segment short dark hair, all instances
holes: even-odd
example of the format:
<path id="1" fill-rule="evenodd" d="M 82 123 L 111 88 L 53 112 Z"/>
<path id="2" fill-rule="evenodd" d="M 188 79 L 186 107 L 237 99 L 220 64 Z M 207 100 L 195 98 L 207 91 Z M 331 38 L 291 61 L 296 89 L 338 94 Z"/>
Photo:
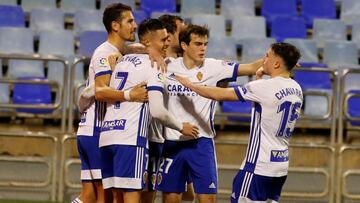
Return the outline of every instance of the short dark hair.
<path id="1" fill-rule="evenodd" d="M 105 9 L 103 13 L 103 23 L 108 33 L 112 32 L 111 31 L 111 25 L 113 21 L 120 20 L 122 19 L 122 13 L 124 13 L 126 11 L 132 11 L 131 7 L 127 5 L 120 3 L 114 3 L 109 5 L 105 8 Z"/>
<path id="2" fill-rule="evenodd" d="M 282 42 L 280 43 L 275 43 L 271 45 L 271 48 L 275 54 L 276 55 L 280 57 L 284 60 L 285 65 L 290 72 L 293 68 L 294 68 L 301 56 L 300 52 L 297 47 L 289 43 L 286 43 Z"/>
<path id="3" fill-rule="evenodd" d="M 158 19 L 147 19 L 143 21 L 142 21 L 138 28 L 138 36 L 140 41 L 144 35 L 150 32 L 157 31 L 157 30 L 166 29 L 164 23 Z"/>
<path id="4" fill-rule="evenodd" d="M 184 21 L 181 17 L 174 15 L 165 14 L 159 17 L 160 22 L 161 21 L 165 24 L 167 32 L 173 34 L 175 33 L 177 29 L 176 20 L 178 20 L 182 22 Z"/>
<path id="5" fill-rule="evenodd" d="M 179 36 L 179 43 L 181 48 L 181 43 L 184 42 L 185 42 L 188 46 L 191 40 L 191 34 L 194 34 L 200 36 L 208 36 L 209 38 L 209 30 L 206 25 L 202 26 L 191 24 L 189 24 L 185 26 L 185 28 L 180 31 Z"/>

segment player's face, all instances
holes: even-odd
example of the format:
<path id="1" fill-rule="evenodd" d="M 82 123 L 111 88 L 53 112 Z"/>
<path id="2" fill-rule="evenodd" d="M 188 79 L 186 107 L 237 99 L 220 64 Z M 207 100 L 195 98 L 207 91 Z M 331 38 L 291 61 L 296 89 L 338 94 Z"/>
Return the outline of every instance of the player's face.
<path id="1" fill-rule="evenodd" d="M 205 54 L 207 49 L 208 41 L 208 37 L 206 36 L 199 36 L 191 33 L 190 38 L 191 39 L 189 45 L 187 45 L 184 43 L 182 43 L 182 47 L 184 51 L 184 55 L 186 55 L 190 58 L 196 62 L 203 62 L 205 58 Z"/>
<path id="2" fill-rule="evenodd" d="M 119 27 L 117 31 L 117 32 L 119 36 L 120 37 L 126 41 L 135 41 L 135 34 L 137 26 L 133 15 L 131 11 L 127 11 L 123 12 L 121 20 L 117 23 L 119 23 Z"/>
<path id="3" fill-rule="evenodd" d="M 149 42 L 149 46 L 153 48 L 158 51 L 158 52 L 162 54 L 163 57 L 166 57 L 166 49 L 168 48 L 169 44 L 169 36 L 165 28 L 161 30 L 156 30 L 156 31 L 151 33 L 150 36 Z"/>
<path id="4" fill-rule="evenodd" d="M 280 57 L 276 56 L 273 50 L 270 48 L 267 52 L 264 57 L 263 67 L 266 74 L 271 74 L 273 71 L 275 69 L 279 67 L 280 67 L 281 60 Z"/>

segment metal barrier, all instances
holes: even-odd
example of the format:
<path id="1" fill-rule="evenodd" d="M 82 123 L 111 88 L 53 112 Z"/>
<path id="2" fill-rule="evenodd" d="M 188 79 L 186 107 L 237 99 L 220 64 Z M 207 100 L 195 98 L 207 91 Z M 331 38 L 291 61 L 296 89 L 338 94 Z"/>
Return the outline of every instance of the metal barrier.
<path id="1" fill-rule="evenodd" d="M 346 93 L 345 90 L 345 81 L 348 75 L 353 74 L 360 74 L 360 70 L 358 69 L 345 69 L 341 78 L 340 79 L 340 90 L 339 88 L 340 96 L 339 120 L 338 125 L 338 143 L 342 145 L 344 136 L 343 134 L 345 129 L 354 130 L 359 130 L 360 132 L 360 127 L 352 126 L 348 126 L 346 122 L 343 121 L 360 121 L 360 118 L 352 117 L 348 112 L 348 102 L 350 98 L 356 97 L 360 97 L 360 94 Z M 360 91 L 360 86 L 359 89 Z"/>
<path id="2" fill-rule="evenodd" d="M 350 200 L 360 200 L 360 194 L 358 193 L 352 193 L 347 190 L 347 183 L 346 179 L 350 176 L 359 176 L 360 178 L 360 166 L 358 162 L 356 162 L 355 164 L 359 165 L 358 166 L 357 168 L 346 166 L 345 162 L 346 158 L 353 157 L 353 155 L 351 154 L 349 156 L 345 156 L 346 153 L 352 153 L 356 154 L 360 157 L 359 153 L 360 151 L 360 146 L 359 145 L 355 146 L 342 146 L 340 149 L 338 158 L 338 162 L 337 183 L 338 181 L 337 188 L 337 197 L 336 202 L 339 203 L 343 202 L 343 198 L 346 198 Z M 354 162 L 351 163 L 354 164 L 354 163 Z"/>
<path id="3" fill-rule="evenodd" d="M 76 65 L 82 62 L 86 62 L 90 60 L 90 58 L 82 57 L 78 59 L 77 59 L 71 67 L 70 74 L 70 82 L 69 86 L 70 93 L 69 97 L 70 105 L 69 103 L 68 121 L 68 125 L 67 132 L 69 133 L 73 133 L 74 110 L 73 106 L 77 106 L 77 98 L 73 97 L 76 95 L 77 95 L 79 89 L 82 85 L 75 87 L 75 82 L 74 84 L 75 78 L 75 73 Z"/>
<path id="4" fill-rule="evenodd" d="M 72 158 L 68 159 L 66 156 L 67 149 L 67 145 L 66 143 L 72 140 L 76 140 L 76 135 L 72 135 L 69 134 L 65 135 L 61 141 L 61 149 L 60 168 L 59 184 L 58 191 L 58 201 L 63 202 L 64 200 L 64 193 L 66 188 L 72 188 L 79 189 L 81 188 L 81 184 L 74 184 L 70 182 L 68 178 L 69 166 L 73 164 L 80 164 L 80 159 L 76 159 Z"/>
<path id="5" fill-rule="evenodd" d="M 0 135 L 1 137 L 22 138 L 28 138 L 45 139 L 50 140 L 53 144 L 53 152 L 50 160 L 43 157 L 35 156 L 23 156 L 17 157 L 4 155 L 0 155 L 0 162 L 15 162 L 36 163 L 40 163 L 44 164 L 49 168 L 48 173 L 45 180 L 40 182 L 38 181 L 33 182 L 29 181 L 18 181 L 14 180 L 8 181 L 4 181 L 0 182 L 0 186 L 4 186 L 17 188 L 24 187 L 39 188 L 43 188 L 47 186 L 51 186 L 50 196 L 52 201 L 56 201 L 56 182 L 57 172 L 56 167 L 58 155 L 58 142 L 57 135 L 52 135 L 44 133 L 22 132 L 1 132 Z"/>
<path id="6" fill-rule="evenodd" d="M 325 145 L 309 144 L 310 145 L 302 144 L 290 144 L 289 150 L 299 149 L 312 150 L 322 150 L 326 151 L 326 154 L 330 157 L 327 163 L 328 167 L 295 167 L 289 166 L 289 173 L 293 173 L 316 174 L 321 175 L 325 177 L 325 182 L 324 187 L 321 192 L 317 192 L 305 191 L 307 192 L 289 191 L 283 190 L 282 197 L 295 198 L 299 199 L 303 198 L 314 199 L 323 198 L 327 198 L 329 203 L 334 203 L 335 171 L 335 148 L 330 146 Z M 222 144 L 227 145 L 237 145 L 243 147 L 247 147 L 248 142 L 243 142 L 231 140 L 227 141 L 221 140 L 223 141 L 216 140 L 215 144 L 220 145 Z M 225 170 L 239 170 L 240 165 L 228 164 L 218 164 L 218 170 L 224 169 Z M 224 194 L 231 195 L 231 190 L 219 188 L 219 194 Z M 290 160 L 296 159 L 296 154 L 292 155 Z M 306 187 L 306 185 L 303 186 Z"/>
<path id="7" fill-rule="evenodd" d="M 15 83 L 38 84 L 46 84 L 55 85 L 58 89 L 57 93 L 59 97 L 55 103 L 51 105 L 44 105 L 16 104 L 3 104 L 5 103 L 0 104 L 0 107 L 13 108 L 23 108 L 46 109 L 58 109 L 62 103 L 63 106 L 61 114 L 61 132 L 65 132 L 66 128 L 66 108 L 65 104 L 66 104 L 64 95 L 68 94 L 67 93 L 68 75 L 68 62 L 64 58 L 52 56 L 29 55 L 24 55 L 4 54 L 0 54 L 0 58 L 5 59 L 31 60 L 35 60 L 47 62 L 50 61 L 61 62 L 64 66 L 64 75 L 63 82 L 64 86 L 62 89 L 58 83 L 51 81 L 30 81 L 26 80 L 4 79 L 0 79 L 0 83 Z"/>

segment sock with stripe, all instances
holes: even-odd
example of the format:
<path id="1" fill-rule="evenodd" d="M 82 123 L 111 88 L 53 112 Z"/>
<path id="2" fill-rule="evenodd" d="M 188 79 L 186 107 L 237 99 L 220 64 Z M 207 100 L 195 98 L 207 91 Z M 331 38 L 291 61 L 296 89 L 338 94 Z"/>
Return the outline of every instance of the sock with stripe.
<path id="1" fill-rule="evenodd" d="M 83 200 L 82 202 L 78 196 L 77 198 L 72 201 L 71 203 L 83 203 Z"/>

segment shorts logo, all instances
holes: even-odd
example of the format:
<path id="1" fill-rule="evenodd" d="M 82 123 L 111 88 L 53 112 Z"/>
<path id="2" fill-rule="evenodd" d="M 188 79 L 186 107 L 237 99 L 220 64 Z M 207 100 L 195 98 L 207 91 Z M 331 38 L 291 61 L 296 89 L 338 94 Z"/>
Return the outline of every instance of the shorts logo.
<path id="1" fill-rule="evenodd" d="M 209 186 L 210 189 L 215 189 L 216 187 L 214 182 L 212 182 Z"/>
<path id="2" fill-rule="evenodd" d="M 271 156 L 270 161 L 273 162 L 287 162 L 289 160 L 289 156 L 288 149 L 284 150 L 272 150 L 271 152 Z"/>
<path id="3" fill-rule="evenodd" d="M 148 176 L 148 174 L 146 170 L 143 174 L 143 183 L 146 184 Z"/>
<path id="4" fill-rule="evenodd" d="M 151 179 L 152 186 L 153 185 L 157 184 L 156 183 L 156 174 L 152 174 Z"/>
<path id="5" fill-rule="evenodd" d="M 159 173 L 157 177 L 157 184 L 159 185 L 161 183 L 162 179 L 162 175 Z"/>

